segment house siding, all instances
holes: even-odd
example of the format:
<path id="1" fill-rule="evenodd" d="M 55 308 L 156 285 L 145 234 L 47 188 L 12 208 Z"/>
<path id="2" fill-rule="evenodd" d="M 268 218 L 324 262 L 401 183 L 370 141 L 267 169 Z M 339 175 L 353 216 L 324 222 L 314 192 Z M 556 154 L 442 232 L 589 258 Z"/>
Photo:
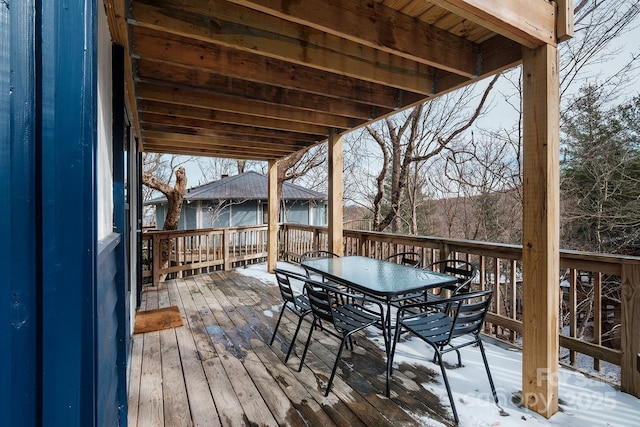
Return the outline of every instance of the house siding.
<path id="1" fill-rule="evenodd" d="M 124 250 L 120 233 L 112 231 L 116 221 L 122 227 L 125 217 L 114 218 L 115 206 L 121 214 L 124 209 L 122 173 L 114 183 L 114 163 L 112 116 L 111 44 L 102 3 L 88 0 L 71 2 L 42 2 L 24 0 L 0 3 L 0 138 L 7 143 L 1 145 L 0 172 L 4 185 L 0 191 L 0 199 L 8 214 L 0 216 L 0 233 L 12 245 L 0 245 L 2 269 L 5 273 L 7 286 L 0 287 L 0 299 L 5 309 L 0 310 L 0 408 L 3 426 L 83 426 L 127 425 L 121 410 L 126 410 L 125 366 L 126 316 L 120 290 L 125 288 Z M 122 140 L 118 149 L 119 169 L 123 168 Z"/>
<path id="2" fill-rule="evenodd" d="M 4 211 L 0 218 L 0 233 L 3 243 L 0 247 L 0 266 L 3 272 L 3 283 L 0 287 L 0 342 L 0 410 L 3 426 L 33 426 L 41 424 L 41 412 L 36 409 L 40 405 L 38 388 L 39 376 L 38 365 L 40 312 L 38 308 L 40 282 L 37 263 L 40 259 L 40 251 L 37 245 L 39 230 L 37 219 L 37 201 L 40 195 L 36 188 L 36 171 L 38 166 L 36 151 L 38 144 L 36 128 L 37 108 L 35 78 L 24 78 L 35 74 L 36 58 L 36 37 L 34 24 L 36 12 L 35 0 L 23 0 L 0 6 L 0 142 L 0 202 Z"/>
<path id="3" fill-rule="evenodd" d="M 97 392 L 96 400 L 99 404 L 97 408 L 97 420 L 99 426 L 117 426 L 120 415 L 119 398 L 118 393 L 120 389 L 127 390 L 124 385 L 125 377 L 120 378 L 117 374 L 118 370 L 124 374 L 123 355 L 119 353 L 123 345 L 116 345 L 118 330 L 124 320 L 123 311 L 118 309 L 119 301 L 122 301 L 118 291 L 118 265 L 123 257 L 118 246 L 122 244 L 119 234 L 113 233 L 99 243 L 97 269 L 98 273 L 96 295 L 97 306 L 96 311 L 97 343 L 97 363 L 96 370 Z"/>
<path id="4" fill-rule="evenodd" d="M 309 224 L 310 215 L 308 202 L 295 201 L 295 202 L 285 204 L 286 208 L 286 215 L 283 219 L 286 223 L 305 224 Z"/>
<path id="5" fill-rule="evenodd" d="M 181 215 L 181 225 L 180 229 L 194 229 L 198 228 L 198 224 L 197 220 L 198 214 L 198 208 L 197 203 L 184 203 Z"/>
<path id="6" fill-rule="evenodd" d="M 231 213 L 231 221 L 230 226 L 236 227 L 236 226 L 259 225 L 261 221 L 258 216 L 259 208 L 258 201 L 252 200 L 254 201 L 247 201 L 239 204 L 235 204 L 230 207 Z"/>
<path id="7" fill-rule="evenodd" d="M 196 201 L 189 203 L 184 202 L 178 229 L 183 230 L 209 228 L 217 228 L 259 225 L 263 223 L 263 212 L 265 200 L 252 200 L 236 204 L 232 203 L 220 209 L 217 201 Z M 305 201 L 295 200 L 285 203 L 286 215 L 281 214 L 280 220 L 292 223 L 321 226 L 326 226 L 326 202 Z M 162 229 L 166 215 L 167 209 L 167 204 L 156 204 L 155 208 L 156 216 L 156 229 Z"/>

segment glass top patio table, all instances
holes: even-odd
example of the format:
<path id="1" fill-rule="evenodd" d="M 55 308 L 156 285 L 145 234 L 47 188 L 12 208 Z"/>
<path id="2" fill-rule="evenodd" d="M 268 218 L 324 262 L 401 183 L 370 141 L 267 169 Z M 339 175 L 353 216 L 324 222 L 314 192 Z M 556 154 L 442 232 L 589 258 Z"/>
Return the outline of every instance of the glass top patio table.
<path id="1" fill-rule="evenodd" d="M 323 258 L 313 259 L 302 262 L 302 266 L 333 281 L 360 291 L 368 295 L 384 299 L 388 301 L 402 295 L 415 293 L 449 284 L 456 283 L 456 278 L 446 274 L 424 270 L 382 260 L 360 256 L 347 256 L 345 257 Z"/>
<path id="2" fill-rule="evenodd" d="M 387 307 L 384 322 L 385 347 L 387 358 L 386 395 L 390 395 L 390 362 L 389 355 L 392 339 L 391 316 L 391 306 L 397 298 L 454 283 L 458 279 L 446 274 L 420 269 L 382 260 L 360 256 L 345 256 L 347 257 L 317 258 L 304 261 L 300 264 L 310 271 L 319 274 L 333 282 L 361 292 L 371 297 L 383 300 Z"/>

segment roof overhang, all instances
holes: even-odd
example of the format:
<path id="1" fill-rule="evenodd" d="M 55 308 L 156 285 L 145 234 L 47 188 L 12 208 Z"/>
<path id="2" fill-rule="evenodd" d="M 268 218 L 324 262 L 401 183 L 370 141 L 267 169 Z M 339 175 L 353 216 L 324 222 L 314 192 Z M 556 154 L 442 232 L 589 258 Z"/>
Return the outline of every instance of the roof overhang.
<path id="1" fill-rule="evenodd" d="M 130 118 L 143 151 L 243 159 L 268 160 L 277 159 L 325 141 L 331 129 L 341 134 L 520 64 L 523 48 L 555 43 L 569 34 L 570 1 L 522 0 L 483 1 L 479 0 L 451 0 L 355 1 L 307 0 L 300 2 L 269 0 L 244 1 L 184 0 L 104 0 L 114 43 L 125 46 L 125 85 Z"/>

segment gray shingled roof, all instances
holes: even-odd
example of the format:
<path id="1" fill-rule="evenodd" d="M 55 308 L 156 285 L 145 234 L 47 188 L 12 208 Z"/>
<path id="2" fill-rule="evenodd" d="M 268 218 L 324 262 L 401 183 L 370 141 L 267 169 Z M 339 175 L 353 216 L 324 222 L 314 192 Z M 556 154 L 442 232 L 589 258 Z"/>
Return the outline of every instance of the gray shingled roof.
<path id="1" fill-rule="evenodd" d="M 267 195 L 268 181 L 267 177 L 254 171 L 250 171 L 242 174 L 228 177 L 189 189 L 185 197 L 185 201 L 194 200 L 218 200 L 222 199 L 245 200 L 267 200 Z M 325 194 L 285 182 L 283 185 L 283 199 L 288 200 L 327 200 Z M 166 198 L 164 196 L 145 202 L 149 204 L 165 202 Z"/>

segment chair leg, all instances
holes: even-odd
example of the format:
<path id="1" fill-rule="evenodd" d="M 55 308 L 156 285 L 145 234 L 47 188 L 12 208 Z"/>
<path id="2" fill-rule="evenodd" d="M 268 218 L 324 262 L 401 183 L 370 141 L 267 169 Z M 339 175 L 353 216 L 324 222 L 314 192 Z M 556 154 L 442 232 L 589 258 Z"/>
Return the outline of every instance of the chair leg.
<path id="1" fill-rule="evenodd" d="M 271 346 L 273 343 L 276 336 L 277 330 L 278 328 L 285 311 L 286 307 L 286 303 L 283 305 L 278 318 L 277 322 L 275 326 L 273 335 L 269 344 Z"/>
<path id="2" fill-rule="evenodd" d="M 341 354 L 346 343 L 346 342 L 351 340 L 351 335 L 349 334 L 342 339 L 332 371 L 331 375 L 327 384 L 327 387 L 325 393 L 325 397 L 327 397 L 329 393 L 332 383 L 336 373 L 338 364 L 340 360 Z"/>
<path id="3" fill-rule="evenodd" d="M 305 346 L 300 362 L 299 369 L 298 367 L 298 372 L 301 372 L 303 365 L 310 343 L 313 331 L 316 326 L 317 320 L 314 316 L 314 320 L 311 326 L 307 340 Z"/>
<path id="4" fill-rule="evenodd" d="M 436 354 L 438 363 L 441 369 L 442 374 L 445 385 L 452 409 L 454 417 L 455 423 L 458 424 L 459 420 L 452 393 L 446 373 L 445 368 L 441 354 L 436 346 L 434 346 L 434 350 Z"/>
<path id="5" fill-rule="evenodd" d="M 302 322 L 306 313 L 299 317 L 298 323 L 295 331 L 290 344 L 289 347 L 287 354 L 285 358 L 285 363 L 287 362 L 290 356 L 295 345 L 295 341 L 301 327 Z"/>
<path id="6" fill-rule="evenodd" d="M 502 408 L 500 408 L 499 403 L 498 397 L 489 367 L 485 352 L 484 347 L 481 340 L 479 339 L 478 338 L 478 343 L 481 353 L 485 367 L 488 377 L 494 400 L 496 404 L 502 411 Z"/>

